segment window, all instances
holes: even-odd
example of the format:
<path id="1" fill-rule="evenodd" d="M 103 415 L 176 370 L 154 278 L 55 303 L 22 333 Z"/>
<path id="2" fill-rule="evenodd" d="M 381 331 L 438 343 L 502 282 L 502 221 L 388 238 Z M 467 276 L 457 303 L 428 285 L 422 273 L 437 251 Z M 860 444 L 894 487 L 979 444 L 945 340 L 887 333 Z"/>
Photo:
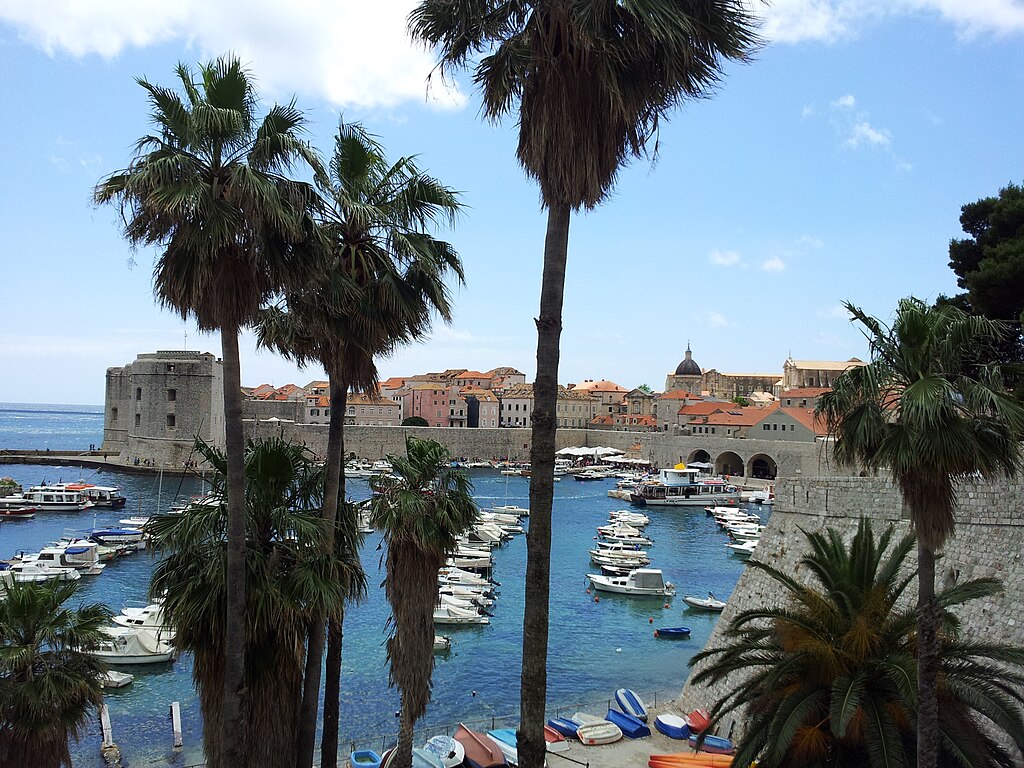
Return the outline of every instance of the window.
<path id="1" fill-rule="evenodd" d="M 117 424 L 118 414 L 118 407 L 112 407 L 111 412 L 111 424 L 112 426 Z"/>
<path id="2" fill-rule="evenodd" d="M 770 425 L 766 423 L 767 424 L 763 424 L 763 430 L 768 430 L 770 429 Z"/>
<path id="3" fill-rule="evenodd" d="M 167 414 L 166 419 L 166 424 L 168 428 L 174 428 L 176 424 L 175 414 Z"/>
<path id="4" fill-rule="evenodd" d="M 777 430 L 778 428 L 778 424 L 773 424 L 772 427 L 773 430 Z"/>
<path id="5" fill-rule="evenodd" d="M 174 372 L 176 366 L 172 363 L 168 363 L 167 365 L 166 363 L 166 372 Z"/>
<path id="6" fill-rule="evenodd" d="M 139 388 L 136 388 L 136 395 L 135 400 L 140 401 L 142 397 L 142 391 L 141 387 L 137 387 Z"/>
<path id="7" fill-rule="evenodd" d="M 311 416 L 320 416 L 319 409 L 315 408 L 310 410 L 312 411 L 310 412 Z"/>
<path id="8" fill-rule="evenodd" d="M 330 414 L 330 409 L 328 408 L 326 409 L 324 409 L 324 416 L 329 416 Z"/>
<path id="9" fill-rule="evenodd" d="M 135 413 L 135 427 L 140 427 L 141 425 L 141 415 L 137 413 L 136 415 Z"/>
<path id="10" fill-rule="evenodd" d="M 168 402 L 176 402 L 176 389 L 171 388 L 167 390 L 167 398 Z"/>

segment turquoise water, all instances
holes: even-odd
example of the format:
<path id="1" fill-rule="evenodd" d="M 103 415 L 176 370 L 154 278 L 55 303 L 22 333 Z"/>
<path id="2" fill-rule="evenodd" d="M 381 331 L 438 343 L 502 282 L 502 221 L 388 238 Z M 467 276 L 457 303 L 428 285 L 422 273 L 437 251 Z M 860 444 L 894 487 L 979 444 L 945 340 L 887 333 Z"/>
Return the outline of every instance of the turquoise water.
<path id="1" fill-rule="evenodd" d="M 680 598 L 684 593 L 729 595 L 744 566 L 724 548 L 725 538 L 702 510 L 654 510 L 648 533 L 656 541 L 650 552 L 654 562 L 678 588 L 678 595 L 666 609 L 661 600 L 603 596 L 598 603 L 587 591 L 586 575 L 597 526 L 607 521 L 608 512 L 625 504 L 606 495 L 612 481 L 579 483 L 567 478 L 556 485 L 553 518 L 551 608 L 548 692 L 549 709 L 607 700 L 617 687 L 628 686 L 647 698 L 676 696 L 687 676 L 686 662 L 705 642 L 718 615 L 690 612 Z M 520 535 L 495 553 L 495 577 L 502 585 L 488 626 L 443 628 L 452 638 L 452 654 L 437 658 L 433 680 L 434 698 L 421 726 L 440 727 L 460 720 L 513 717 L 518 711 L 526 540 Z M 342 692 L 342 743 L 379 741 L 397 732 L 398 695 L 388 689 L 383 630 L 389 611 L 380 585 L 380 534 L 369 534 L 361 552 L 371 588 L 367 601 L 346 611 Z M 199 762 L 200 720 L 187 657 L 139 676 L 131 687 L 108 694 L 115 739 L 133 766 L 171 758 L 168 708 L 171 701 L 180 701 L 185 728 L 186 762 Z M 98 577 L 82 577 L 82 598 L 103 601 L 116 611 L 128 600 L 144 600 L 153 560 L 142 553 L 113 563 Z M 91 477 L 92 482 L 121 485 L 129 501 L 125 511 L 99 513 L 99 523 L 113 522 L 141 508 L 146 513 L 156 509 L 159 490 L 162 507 L 199 491 L 199 479 L 165 479 L 160 489 L 157 478 L 111 472 Z M 33 520 L 0 523 L 0 555 L 8 556 L 20 549 L 36 549 L 68 529 L 92 524 L 91 513 L 42 513 Z M 528 479 L 503 477 L 488 469 L 470 472 L 481 505 L 512 503 L 528 506 Z M 81 477 L 78 468 L 11 465 L 2 469 L 24 484 Z M 98 728 L 92 728 L 75 751 L 75 766 L 100 766 Z M 692 627 L 690 640 L 660 640 L 653 637 L 654 627 L 681 625 Z M 349 494 L 356 499 L 368 495 L 365 481 L 349 481 Z"/>

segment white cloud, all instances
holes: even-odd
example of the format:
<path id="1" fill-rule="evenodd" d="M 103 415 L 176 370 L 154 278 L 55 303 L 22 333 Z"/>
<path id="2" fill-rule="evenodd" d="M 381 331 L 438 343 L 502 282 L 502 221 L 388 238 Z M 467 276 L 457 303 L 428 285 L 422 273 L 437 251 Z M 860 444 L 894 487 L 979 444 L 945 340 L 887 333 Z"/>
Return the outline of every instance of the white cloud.
<path id="1" fill-rule="evenodd" d="M 722 328 L 730 325 L 729 321 L 720 313 L 716 311 L 712 311 L 707 314 L 707 321 L 710 326 L 714 328 Z"/>
<path id="2" fill-rule="evenodd" d="M 846 94 L 831 102 L 832 106 L 840 108 L 852 108 L 857 104 L 854 96 L 850 94 Z"/>
<path id="3" fill-rule="evenodd" d="M 765 22 L 761 32 L 772 42 L 795 43 L 810 41 L 830 42 L 855 37 L 862 27 L 874 21 L 890 16 L 922 14 L 936 16 L 954 26 L 961 38 L 971 39 L 984 34 L 1006 35 L 1024 33 L 1024 4 L 1019 0 L 775 0 L 771 4 L 751 3 L 755 12 L 761 14 Z"/>
<path id="4" fill-rule="evenodd" d="M 761 270 L 769 272 L 780 272 L 784 270 L 786 266 L 784 261 L 779 256 L 774 256 L 767 259 L 761 263 Z"/>
<path id="5" fill-rule="evenodd" d="M 178 40 L 198 50 L 194 60 L 205 60 L 232 50 L 255 72 L 262 93 L 282 101 L 296 92 L 314 94 L 337 106 L 386 107 L 405 101 L 423 101 L 428 98 L 427 77 L 435 64 L 431 52 L 413 44 L 406 33 L 406 19 L 416 0 L 390 0 L 381 4 L 311 0 L 300 3 L 282 3 L 275 0 L 219 0 L 215 2 L 192 0 L 138 2 L 134 0 L 39 0 L 30 3 L 0 0 L 0 19 L 15 27 L 21 38 L 53 55 L 64 52 L 77 57 L 96 55 L 112 59 L 128 48 L 143 48 Z M 439 107 L 458 107 L 466 102 L 465 94 L 436 77 L 432 79 L 428 99 Z"/>
<path id="6" fill-rule="evenodd" d="M 734 251 L 713 251 L 709 257 L 709 261 L 714 265 L 727 267 L 736 265 L 740 261 L 740 257 L 738 253 Z"/>
<path id="7" fill-rule="evenodd" d="M 824 247 L 824 241 L 821 239 L 812 235 L 804 234 L 797 239 L 797 244 L 801 245 L 805 245 L 815 249 L 819 249 Z"/>
<path id="8" fill-rule="evenodd" d="M 891 142 L 891 135 L 889 131 L 885 129 L 874 129 L 866 120 L 855 124 L 852 128 L 849 136 L 844 142 L 844 146 L 851 148 L 856 148 L 866 143 L 872 145 L 885 147 L 889 147 Z"/>

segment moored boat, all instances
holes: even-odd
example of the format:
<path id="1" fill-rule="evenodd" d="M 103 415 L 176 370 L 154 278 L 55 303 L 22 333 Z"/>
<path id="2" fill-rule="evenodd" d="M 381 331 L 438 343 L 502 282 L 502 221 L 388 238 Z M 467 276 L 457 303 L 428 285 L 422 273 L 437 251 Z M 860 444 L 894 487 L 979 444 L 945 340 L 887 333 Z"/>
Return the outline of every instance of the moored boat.
<path id="1" fill-rule="evenodd" d="M 641 483 L 631 497 L 631 503 L 641 506 L 684 506 L 735 505 L 739 504 L 739 496 L 735 488 L 719 478 L 698 479 L 699 470 L 680 464 L 674 468 L 660 470 L 658 480 Z"/>
<path id="2" fill-rule="evenodd" d="M 692 631 L 687 627 L 660 627 L 655 629 L 654 634 L 655 637 L 669 639 L 688 638 Z"/>
<path id="3" fill-rule="evenodd" d="M 63 511 L 81 511 L 92 508 L 94 504 L 86 499 L 79 491 L 70 490 L 60 485 L 49 485 L 34 486 L 24 493 L 23 499 L 27 505 L 37 507 L 38 512 Z M 17 497 L 9 496 L 4 498 L 4 502 L 10 502 Z"/>
<path id="4" fill-rule="evenodd" d="M 33 519 L 38 508 L 31 506 L 13 506 L 11 507 L 0 507 L 0 519 L 7 520 Z"/>
<path id="5" fill-rule="evenodd" d="M 625 576 L 619 577 L 606 576 L 597 574 L 587 574 L 588 578 L 596 590 L 634 596 L 654 596 L 663 597 L 675 595 L 675 586 L 670 582 L 665 581 L 661 569 L 638 568 Z"/>
<path id="6" fill-rule="evenodd" d="M 109 670 L 101 675 L 100 680 L 101 686 L 105 689 L 116 689 L 125 687 L 133 682 L 134 676 L 128 673 L 125 673 L 114 670 Z"/>
<path id="7" fill-rule="evenodd" d="M 75 581 L 81 579 L 81 573 L 76 569 L 68 567 L 51 566 L 44 562 L 16 562 L 9 563 L 8 570 L 12 575 L 14 581 L 19 583 L 30 582 L 39 582 L 52 580 Z"/>
<path id="8" fill-rule="evenodd" d="M 109 639 L 101 641 L 94 647 L 82 649 L 88 654 L 102 659 L 111 665 L 135 665 L 165 663 L 174 660 L 175 650 L 172 645 L 147 629 L 115 626 L 103 629 Z"/>
<path id="9" fill-rule="evenodd" d="M 726 606 L 726 602 L 716 599 L 713 593 L 709 592 L 707 598 L 701 598 L 694 596 L 687 595 L 683 597 L 683 601 L 691 607 L 703 610 L 721 612 Z"/>

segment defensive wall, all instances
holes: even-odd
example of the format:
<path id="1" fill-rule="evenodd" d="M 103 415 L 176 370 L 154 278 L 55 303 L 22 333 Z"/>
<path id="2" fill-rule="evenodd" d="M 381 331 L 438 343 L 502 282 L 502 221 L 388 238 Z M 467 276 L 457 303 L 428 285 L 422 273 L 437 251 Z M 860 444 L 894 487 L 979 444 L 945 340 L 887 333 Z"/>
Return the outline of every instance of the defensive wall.
<path id="1" fill-rule="evenodd" d="M 995 597 L 972 602 L 959 610 L 963 633 L 980 639 L 1024 645 L 1024 618 L 1020 611 L 1024 583 L 1024 482 L 1002 481 L 968 486 L 961 492 L 954 536 L 947 542 L 936 567 L 937 588 L 971 578 L 994 577 L 1003 582 L 1004 591 Z M 761 561 L 808 584 L 815 583 L 809 571 L 798 564 L 809 549 L 801 529 L 818 532 L 829 526 L 840 531 L 848 542 L 854 536 L 860 515 L 872 520 L 876 534 L 892 523 L 899 537 L 910 531 L 909 519 L 899 493 L 887 477 L 789 477 L 777 483 L 774 511 L 752 559 Z M 748 568 L 742 575 L 706 647 L 718 646 L 724 629 L 739 612 L 752 608 L 782 603 L 786 591 L 760 569 Z M 715 686 L 686 684 L 678 702 L 684 713 L 698 707 L 710 708 L 737 680 L 733 678 Z M 700 584 L 683 585 L 683 591 L 700 594 Z M 916 581 L 906 598 L 916 600 Z M 742 715 L 735 716 L 737 730 L 741 727 Z M 916 551 L 908 559 L 908 564 L 916 564 Z M 721 732 L 728 732 L 731 722 L 727 719 Z"/>

